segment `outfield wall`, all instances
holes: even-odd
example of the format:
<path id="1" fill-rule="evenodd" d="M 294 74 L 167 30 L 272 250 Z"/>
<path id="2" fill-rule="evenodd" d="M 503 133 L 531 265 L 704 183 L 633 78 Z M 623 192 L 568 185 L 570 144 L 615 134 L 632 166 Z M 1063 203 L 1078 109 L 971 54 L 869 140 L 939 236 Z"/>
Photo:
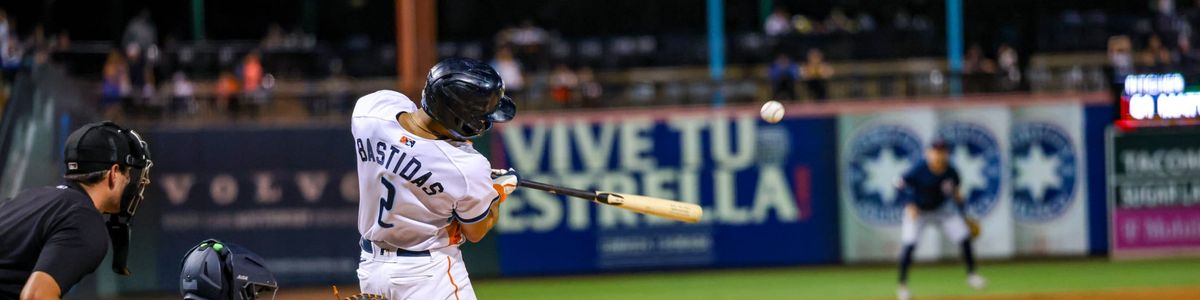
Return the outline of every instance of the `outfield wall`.
<path id="1" fill-rule="evenodd" d="M 707 211 L 699 225 L 668 222 L 578 200 L 520 188 L 503 206 L 495 232 L 481 243 L 463 246 L 472 276 L 512 276 L 590 273 L 632 270 L 797 265 L 889 260 L 895 249 L 889 223 L 863 221 L 854 203 L 885 203 L 878 189 L 866 189 L 867 174 L 848 172 L 878 166 L 882 148 L 892 151 L 892 167 L 911 161 L 911 153 L 936 134 L 964 138 L 969 151 L 966 163 L 982 161 L 985 180 L 972 182 L 972 209 L 983 212 L 986 226 L 980 254 L 997 259 L 1019 255 L 1077 255 L 1107 252 L 1104 194 L 1103 131 L 1112 113 L 1103 94 L 1033 96 L 1022 95 L 922 101 L 883 101 L 787 106 L 787 117 L 776 125 L 757 119 L 757 106 L 664 108 L 555 113 L 521 113 L 516 122 L 499 126 L 475 145 L 498 167 L 514 167 L 530 179 L 572 186 L 673 198 L 702 205 Z M 354 154 L 348 126 L 308 128 L 224 128 L 148 130 L 157 163 L 147 202 L 135 222 L 134 283 L 119 282 L 125 290 L 176 290 L 180 257 L 190 246 L 209 236 L 245 245 L 267 258 L 283 286 L 355 282 L 357 191 L 354 187 Z M 1029 145 L 1016 147 L 1022 124 L 1058 122 L 1071 147 L 1073 183 L 1064 211 L 1069 217 L 1045 217 L 1029 227 L 1015 214 L 1021 194 L 1030 191 L 1013 188 L 1012 160 L 1028 159 Z M 890 122 L 909 130 L 913 136 L 899 138 L 866 137 L 861 128 Z M 954 250 L 927 245 L 926 259 L 955 254 Z M 874 205 L 879 217 L 893 214 L 886 205 Z M 1074 240 L 1064 249 L 1057 250 L 1059 240 Z M 854 145 L 870 148 L 853 157 Z M 989 141 L 974 134 L 982 131 L 992 134 Z M 1025 235 L 1035 236 L 1027 245 L 1019 240 Z M 877 173 L 874 184 L 888 181 Z"/>

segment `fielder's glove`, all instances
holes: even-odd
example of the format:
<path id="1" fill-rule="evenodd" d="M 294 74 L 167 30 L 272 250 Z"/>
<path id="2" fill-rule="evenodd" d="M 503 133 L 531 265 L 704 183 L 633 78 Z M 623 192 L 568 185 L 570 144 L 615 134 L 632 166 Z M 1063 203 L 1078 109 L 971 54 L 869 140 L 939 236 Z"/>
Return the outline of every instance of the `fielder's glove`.
<path id="1" fill-rule="evenodd" d="M 514 192 L 517 187 L 519 180 L 519 175 L 515 169 L 511 168 L 506 170 L 500 169 L 491 169 L 491 175 L 493 179 L 493 186 L 500 195 L 500 202 L 503 202 L 506 198 L 506 196 Z"/>
<path id="2" fill-rule="evenodd" d="M 375 294 L 357 294 L 355 295 L 349 296 L 344 298 L 344 300 L 388 300 L 384 296 Z"/>
<path id="3" fill-rule="evenodd" d="M 981 232 L 981 228 L 979 223 L 977 219 L 970 217 L 964 217 L 964 221 L 969 229 L 969 235 L 972 240 L 978 238 Z"/>

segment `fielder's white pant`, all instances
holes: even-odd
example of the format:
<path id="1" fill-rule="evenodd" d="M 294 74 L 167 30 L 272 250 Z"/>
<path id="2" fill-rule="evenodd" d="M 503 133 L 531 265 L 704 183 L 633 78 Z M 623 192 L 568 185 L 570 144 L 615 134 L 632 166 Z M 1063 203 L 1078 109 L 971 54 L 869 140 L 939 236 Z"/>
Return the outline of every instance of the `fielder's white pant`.
<path id="1" fill-rule="evenodd" d="M 396 256 L 393 251 L 382 254 L 361 252 L 360 263 L 357 273 L 360 283 L 360 288 L 363 293 L 384 295 L 388 300 L 422 299 L 436 299 L 461 300 L 476 299 L 460 250 L 456 246 L 452 246 L 430 251 L 430 256 Z"/>
<path id="2" fill-rule="evenodd" d="M 903 214 L 901 233 L 901 241 L 904 246 L 910 246 L 915 244 L 919 241 L 924 228 L 928 225 L 934 224 L 939 225 L 944 237 L 956 243 L 958 243 L 969 238 L 969 230 L 965 222 L 952 201 L 954 200 L 947 200 L 942 206 L 936 209 L 927 211 L 919 210 L 915 217 L 911 216 L 907 213 Z"/>

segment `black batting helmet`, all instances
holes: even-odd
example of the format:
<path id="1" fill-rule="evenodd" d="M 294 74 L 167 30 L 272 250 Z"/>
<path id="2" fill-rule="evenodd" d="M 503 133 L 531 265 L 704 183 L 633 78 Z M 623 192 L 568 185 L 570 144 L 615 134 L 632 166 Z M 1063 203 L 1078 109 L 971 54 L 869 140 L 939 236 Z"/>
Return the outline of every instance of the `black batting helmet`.
<path id="1" fill-rule="evenodd" d="M 448 129 L 455 139 L 464 140 L 478 136 L 490 129 L 493 123 L 507 122 L 516 115 L 516 106 L 512 99 L 506 95 L 502 79 L 492 67 L 476 60 L 464 58 L 449 58 L 433 66 L 428 75 L 427 80 L 422 92 L 422 109 L 433 119 Z"/>

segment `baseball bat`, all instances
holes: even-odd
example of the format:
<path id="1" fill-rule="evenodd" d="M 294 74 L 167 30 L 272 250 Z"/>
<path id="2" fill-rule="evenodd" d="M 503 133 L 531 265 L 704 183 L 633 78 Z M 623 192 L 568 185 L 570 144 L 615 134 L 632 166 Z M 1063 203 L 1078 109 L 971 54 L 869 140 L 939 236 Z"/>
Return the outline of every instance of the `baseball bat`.
<path id="1" fill-rule="evenodd" d="M 545 191 L 553 194 L 569 196 L 588 200 L 639 213 L 690 223 L 695 223 L 699 221 L 703 214 L 702 208 L 695 204 L 645 196 L 607 192 L 581 190 L 521 179 L 517 186 Z"/>

